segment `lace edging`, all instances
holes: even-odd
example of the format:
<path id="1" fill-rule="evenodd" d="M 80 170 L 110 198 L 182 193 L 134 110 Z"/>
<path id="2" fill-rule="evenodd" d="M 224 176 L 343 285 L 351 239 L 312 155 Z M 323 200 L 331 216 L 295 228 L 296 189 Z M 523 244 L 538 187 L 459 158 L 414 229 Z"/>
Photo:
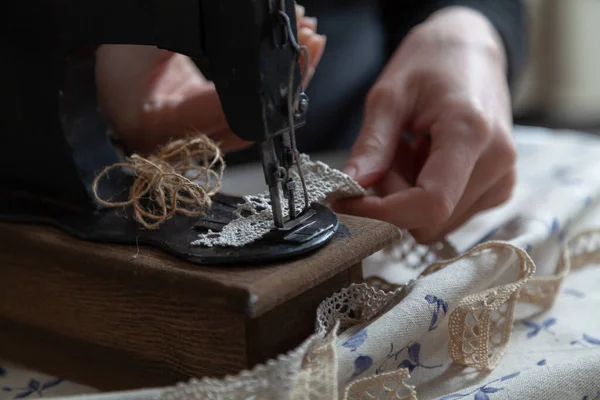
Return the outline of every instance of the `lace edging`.
<path id="1" fill-rule="evenodd" d="M 316 333 L 308 339 L 297 349 L 250 371 L 220 380 L 207 378 L 192 381 L 188 384 L 179 385 L 164 393 L 161 399 L 170 400 L 189 398 L 195 395 L 218 399 L 241 399 L 267 392 L 270 387 L 279 399 L 286 397 L 295 400 L 334 399 L 337 391 L 337 359 L 335 353 L 335 346 L 338 330 L 347 328 L 373 320 L 392 304 L 406 287 L 389 285 L 393 290 L 385 291 L 363 283 L 349 286 L 322 302 L 317 311 Z M 533 261 L 525 251 L 509 243 L 503 242 L 486 242 L 462 255 L 443 261 L 433 263 L 421 273 L 420 278 L 441 270 L 451 263 L 481 250 L 504 247 L 516 253 L 518 264 L 518 274 L 513 282 L 464 297 L 449 317 L 449 353 L 454 362 L 488 371 L 493 370 L 500 361 L 508 344 L 513 323 L 515 304 L 520 300 L 544 306 L 551 305 L 562 281 L 572 268 L 579 267 L 590 261 L 600 261 L 600 231 L 588 231 L 578 235 L 564 245 L 554 275 L 550 277 L 533 278 L 535 267 Z M 345 400 L 372 398 L 385 394 L 388 398 L 398 400 L 410 400 L 417 399 L 415 388 L 405 382 L 410 378 L 408 371 L 400 369 L 387 373 L 366 377 L 350 383 L 343 391 Z M 550 299 L 538 300 L 532 295 L 531 288 L 546 288 Z M 379 284 L 387 284 L 384 280 L 378 279 Z"/>

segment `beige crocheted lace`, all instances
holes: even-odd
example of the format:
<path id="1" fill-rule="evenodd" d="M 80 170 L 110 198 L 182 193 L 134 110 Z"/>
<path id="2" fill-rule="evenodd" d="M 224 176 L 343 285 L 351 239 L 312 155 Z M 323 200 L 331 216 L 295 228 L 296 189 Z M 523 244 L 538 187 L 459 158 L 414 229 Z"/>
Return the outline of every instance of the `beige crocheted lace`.
<path id="1" fill-rule="evenodd" d="M 219 232 L 208 231 L 207 233 L 200 234 L 198 239 L 191 244 L 195 245 L 229 247 L 240 247 L 256 241 L 273 229 L 273 215 L 268 192 L 257 195 L 245 196 L 235 212 L 236 217 Z M 365 190 L 347 175 L 318 161 L 313 161 L 303 153 L 300 157 L 300 167 L 303 173 L 309 195 L 309 202 L 330 202 L 343 198 L 360 196 L 367 194 Z M 301 185 L 296 186 L 296 209 L 304 208 L 304 197 L 301 192 Z M 293 178 L 298 182 L 300 177 L 293 168 L 291 172 Z M 283 204 L 284 212 L 288 211 L 287 204 Z"/>
<path id="2" fill-rule="evenodd" d="M 220 380 L 210 379 L 194 380 L 165 391 L 160 398 L 167 400 L 200 398 L 221 399 L 339 399 L 335 343 L 338 332 L 372 320 L 401 298 L 404 287 L 390 284 L 378 278 L 372 278 L 367 283 L 355 284 L 335 294 L 320 305 L 317 314 L 316 333 L 296 350 L 254 370 Z M 472 253 L 491 249 L 510 248 L 517 255 L 518 273 L 514 281 L 464 298 L 450 315 L 449 353 L 455 363 L 487 371 L 494 369 L 501 359 L 509 340 L 517 301 L 522 301 L 546 307 L 552 304 L 560 283 L 572 268 L 578 268 L 590 262 L 600 262 L 600 232 L 592 231 L 583 233 L 570 240 L 564 248 L 554 276 L 534 278 L 535 266 L 526 252 L 510 244 L 502 242 L 488 242 L 476 247 L 460 257 L 465 257 Z M 409 400 L 418 399 L 415 390 L 408 382 L 410 377 L 407 370 L 401 369 L 395 371 L 369 376 L 353 381 L 339 391 L 345 400 L 381 399 Z M 434 262 L 420 276 L 435 274 L 456 259 Z"/>
<path id="3" fill-rule="evenodd" d="M 480 370 L 487 371 L 493 370 L 500 361 L 508 344 L 512 327 L 515 303 L 519 296 L 519 290 L 535 274 L 535 265 L 527 253 L 519 248 L 513 247 L 518 259 L 519 266 L 517 276 L 514 282 L 498 287 L 493 288 L 465 297 L 451 314 L 449 321 L 449 352 L 454 362 L 462 365 L 475 367 Z M 463 256 L 467 256 L 474 253 L 501 247 L 506 247 L 507 243 L 497 242 L 488 242 L 474 248 Z M 434 273 L 449 264 L 452 260 L 433 264 L 423 272 L 422 276 Z"/>
<path id="4" fill-rule="evenodd" d="M 344 393 L 344 400 L 351 400 L 384 399 L 389 400 L 417 400 L 417 394 L 413 385 L 409 385 L 405 382 L 410 376 L 407 369 L 403 369 L 380 374 L 375 376 L 357 380 L 348 385 Z"/>

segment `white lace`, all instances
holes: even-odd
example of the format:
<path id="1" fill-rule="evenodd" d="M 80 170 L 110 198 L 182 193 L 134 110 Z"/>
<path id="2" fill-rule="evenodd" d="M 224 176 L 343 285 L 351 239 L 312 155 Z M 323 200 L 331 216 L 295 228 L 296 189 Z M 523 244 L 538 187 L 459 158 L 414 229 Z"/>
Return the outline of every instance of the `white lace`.
<path id="1" fill-rule="evenodd" d="M 257 366 L 252 370 L 243 372 L 236 376 L 228 376 L 222 379 L 209 378 L 197 379 L 192 379 L 188 382 L 179 384 L 164 391 L 160 396 L 160 400 L 180 400 L 203 399 L 226 400 L 271 399 L 287 399 L 282 397 L 282 393 L 290 394 L 295 387 L 297 379 L 302 367 L 303 360 L 310 348 L 315 346 L 315 341 L 319 338 L 315 335 L 308 339 L 298 348 L 287 354 L 279 356 L 276 360 L 270 360 L 266 364 Z M 277 385 L 272 384 L 277 381 Z"/>
<path id="2" fill-rule="evenodd" d="M 274 228 L 272 211 L 269 194 L 266 192 L 258 195 L 245 196 L 235 212 L 236 217 L 219 232 L 208 231 L 207 233 L 200 234 L 198 240 L 194 241 L 191 245 L 230 247 L 240 247 L 258 240 Z M 310 160 L 309 156 L 302 154 L 300 158 L 300 165 L 306 182 L 310 203 L 324 202 L 328 203 L 340 199 L 365 195 L 366 191 L 350 177 L 340 171 L 330 167 L 324 163 Z M 296 185 L 296 205 L 298 209 L 304 207 L 304 197 L 302 193 L 301 185 Z M 291 170 L 292 176 L 298 183 L 299 176 L 296 170 Z M 289 208 L 284 204 L 284 213 Z"/>

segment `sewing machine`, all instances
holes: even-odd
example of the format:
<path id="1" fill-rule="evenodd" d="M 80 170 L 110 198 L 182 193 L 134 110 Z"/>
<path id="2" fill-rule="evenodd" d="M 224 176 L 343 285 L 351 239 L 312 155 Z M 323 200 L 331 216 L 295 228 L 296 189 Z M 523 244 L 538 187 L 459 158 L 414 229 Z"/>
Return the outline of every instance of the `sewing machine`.
<path id="1" fill-rule="evenodd" d="M 214 264 L 275 261 L 304 254 L 325 244 L 333 237 L 338 226 L 337 216 L 326 207 L 310 203 L 302 173 L 297 183 L 288 172 L 299 163 L 294 133 L 303 123 L 309 100 L 301 90 L 302 68 L 299 62 L 303 48 L 298 45 L 293 0 L 242 1 L 238 0 L 143 0 L 133 1 L 113 0 L 85 2 L 59 0 L 55 1 L 18 2 L 11 5 L 1 41 L 6 56 L 0 66 L 2 76 L 9 77 L 3 86 L 3 126 L 0 147 L 5 150 L 0 158 L 0 220 L 50 224 L 82 239 L 110 243 L 152 245 L 186 260 L 201 264 Z M 229 126 L 241 139 L 258 143 L 273 214 L 274 229 L 264 239 L 242 248 L 212 248 L 190 245 L 200 232 L 217 231 L 231 220 L 238 198 L 217 194 L 211 209 L 201 218 L 177 215 L 155 231 L 144 230 L 133 219 L 131 210 L 108 209 L 98 204 L 91 192 L 90 186 L 96 174 L 106 166 L 120 161 L 109 138 L 107 126 L 96 104 L 93 51 L 101 44 L 129 44 L 152 45 L 191 57 L 206 77 L 215 83 Z M 122 173 L 99 187 L 100 197 L 116 199 L 127 193 L 132 178 Z M 298 209 L 296 199 L 298 191 L 304 198 L 305 207 Z"/>
<path id="2" fill-rule="evenodd" d="M 327 208 L 313 203 L 308 209 L 285 208 L 294 202 L 293 186 L 304 183 L 288 181 L 287 171 L 297 162 L 294 133 L 304 122 L 307 100 L 299 90 L 301 79 L 293 0 L 114 0 L 92 1 L 41 1 L 11 2 L 5 12 L 0 41 L 5 56 L 0 63 L 3 78 L 0 185 L 0 358 L 101 389 L 137 388 L 172 383 L 191 377 L 231 375 L 297 347 L 313 331 L 316 308 L 324 298 L 354 282 L 362 282 L 362 260 L 398 238 L 398 229 L 382 222 L 336 215 Z M 242 138 L 260 143 L 263 171 L 274 211 L 273 230 L 260 241 L 238 248 L 212 248 L 190 245 L 204 229 L 217 230 L 230 221 L 239 198 L 220 194 L 213 197 L 213 205 L 201 218 L 176 215 L 155 230 L 142 229 L 132 218 L 132 209 L 108 209 L 99 205 L 90 188 L 99 171 L 121 160 L 95 102 L 94 51 L 103 42 L 153 45 L 191 56 L 204 74 L 215 82 L 230 127 Z M 130 190 L 132 176 L 115 172 L 99 186 L 100 198 L 118 201 Z"/>

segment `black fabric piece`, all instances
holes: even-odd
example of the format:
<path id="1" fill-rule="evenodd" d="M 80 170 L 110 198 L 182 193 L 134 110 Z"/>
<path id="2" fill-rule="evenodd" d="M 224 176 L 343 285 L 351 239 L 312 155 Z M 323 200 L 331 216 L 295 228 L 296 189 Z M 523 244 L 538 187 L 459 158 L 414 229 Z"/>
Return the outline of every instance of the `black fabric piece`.
<path id="1" fill-rule="evenodd" d="M 507 75 L 511 87 L 524 66 L 527 54 L 527 38 L 524 7 L 521 0 L 406 0 L 402 1 L 394 0 L 381 0 L 383 4 L 383 16 L 387 34 L 389 39 L 388 46 L 388 51 L 392 52 L 410 30 L 427 19 L 433 13 L 446 7 L 457 6 L 467 7 L 483 14 L 494 26 L 502 39 L 507 55 Z"/>
<path id="2" fill-rule="evenodd" d="M 327 36 L 327 47 L 307 92 L 310 102 L 306 125 L 297 131 L 298 150 L 310 154 L 348 148 L 352 145 L 360 130 L 362 122 L 364 99 L 394 50 L 409 31 L 434 12 L 445 7 L 462 5 L 477 10 L 486 16 L 497 29 L 504 42 L 507 54 L 509 79 L 512 83 L 524 65 L 526 53 L 526 37 L 523 7 L 520 0 L 306 0 L 298 2 L 306 7 L 306 15 L 318 18 L 318 32 Z M 254 148 L 226 156 L 226 161 L 229 165 L 259 160 L 258 151 Z"/>

